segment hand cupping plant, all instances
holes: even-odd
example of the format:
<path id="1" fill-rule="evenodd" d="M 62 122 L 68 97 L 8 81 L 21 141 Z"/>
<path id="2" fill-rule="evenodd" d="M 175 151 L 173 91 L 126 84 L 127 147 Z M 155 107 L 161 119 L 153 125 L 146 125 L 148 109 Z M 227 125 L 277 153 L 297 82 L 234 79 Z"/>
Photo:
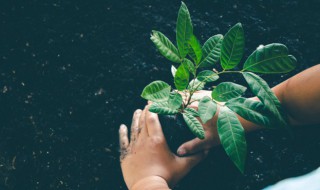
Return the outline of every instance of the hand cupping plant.
<path id="1" fill-rule="evenodd" d="M 286 73 L 293 70 L 296 65 L 296 60 L 293 56 L 288 54 L 287 46 L 277 43 L 261 46 L 251 54 L 243 64 L 242 70 L 233 70 L 237 67 L 243 56 L 245 40 L 242 25 L 239 23 L 232 27 L 225 35 L 218 34 L 211 37 L 202 46 L 196 37 L 193 33 L 193 28 L 189 12 L 183 1 L 178 14 L 176 33 L 177 48 L 165 35 L 158 31 L 152 31 L 151 39 L 159 51 L 164 57 L 173 62 L 176 67 L 172 65 L 171 69 L 174 79 L 174 84 L 176 89 L 172 89 L 170 85 L 162 81 L 155 81 L 146 86 L 141 95 L 144 98 L 153 102 L 149 109 L 152 112 L 160 114 L 169 115 L 182 114 L 185 122 L 194 135 L 201 139 L 205 137 L 204 130 L 201 123 L 206 123 L 209 120 L 216 114 L 218 105 L 220 109 L 217 122 L 217 129 L 221 143 L 227 154 L 241 172 L 243 172 L 246 158 L 247 147 L 244 130 L 236 114 L 256 124 L 270 128 L 277 128 L 287 126 L 285 115 L 277 98 L 264 80 L 254 73 L 271 74 L 282 73 Z M 193 109 L 188 107 L 194 100 L 193 96 L 196 91 L 203 89 L 206 84 L 217 81 L 222 74 L 239 74 L 243 76 L 253 94 L 257 96 L 260 101 L 256 101 L 242 97 L 247 88 L 244 86 L 231 82 L 222 82 L 215 86 L 210 97 L 206 96 L 199 100 L 198 110 Z M 222 70 L 218 72 L 214 67 L 220 62 Z M 183 100 L 182 93 L 187 99 Z M 201 122 L 197 118 L 201 118 Z"/>

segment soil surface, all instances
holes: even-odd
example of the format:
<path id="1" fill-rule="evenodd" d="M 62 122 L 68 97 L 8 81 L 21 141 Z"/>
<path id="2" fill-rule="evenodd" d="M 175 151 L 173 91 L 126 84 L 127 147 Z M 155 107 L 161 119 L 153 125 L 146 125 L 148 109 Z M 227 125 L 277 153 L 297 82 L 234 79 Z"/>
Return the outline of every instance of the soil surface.
<path id="1" fill-rule="evenodd" d="M 1 3 L 0 12 L 0 189 L 70 189 L 103 190 L 126 189 L 122 177 L 118 159 L 118 128 L 121 123 L 130 124 L 133 111 L 138 108 L 143 108 L 146 102 L 139 97 L 144 86 L 155 80 L 163 80 L 172 83 L 169 62 L 158 53 L 149 39 L 152 29 L 160 30 L 175 42 L 175 24 L 180 1 L 164 0 L 103 0 L 82 1 L 76 0 L 30 0 L 28 1 L 6 1 Z M 298 59 L 299 65 L 291 74 L 282 75 L 262 76 L 273 86 L 302 70 L 320 62 L 320 11 L 320 2 L 316 0 L 282 1 L 277 0 L 237 1 L 203 0 L 196 1 L 186 0 L 194 25 L 194 31 L 202 43 L 211 36 L 218 33 L 225 34 L 230 27 L 239 21 L 243 24 L 246 38 L 246 49 L 244 59 L 261 44 L 267 44 L 275 42 L 286 44 L 290 51 Z M 320 126 L 314 126 L 304 129 L 295 129 L 296 138 L 291 139 L 284 131 L 260 131 L 247 135 L 248 147 L 248 156 L 245 175 L 240 174 L 219 146 L 212 150 L 208 158 L 191 172 L 175 189 L 256 190 L 285 178 L 304 174 L 320 166 Z M 229 77 L 221 79 L 243 83 L 242 78 Z"/>

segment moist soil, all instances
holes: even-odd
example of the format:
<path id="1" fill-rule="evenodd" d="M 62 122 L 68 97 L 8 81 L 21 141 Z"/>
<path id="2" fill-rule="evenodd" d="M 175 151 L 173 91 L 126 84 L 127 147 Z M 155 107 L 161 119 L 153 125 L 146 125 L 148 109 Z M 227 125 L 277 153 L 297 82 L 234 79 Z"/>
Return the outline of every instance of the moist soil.
<path id="1" fill-rule="evenodd" d="M 162 128 L 164 134 L 168 145 L 171 151 L 175 153 L 180 145 L 186 142 L 195 138 L 195 135 L 190 131 L 181 114 L 176 114 L 178 115 L 159 115 L 159 118 Z"/>
<path id="2" fill-rule="evenodd" d="M 118 128 L 122 122 L 130 127 L 132 115 L 135 109 L 143 108 L 146 103 L 140 96 L 142 89 L 153 80 L 163 80 L 173 85 L 170 70 L 170 62 L 166 60 L 157 52 L 149 38 L 152 30 L 156 29 L 167 35 L 171 40 L 175 42 L 175 24 L 180 1 L 162 0 L 133 0 L 129 1 L 109 0 L 80 1 L 76 0 L 31 0 L 27 1 L 5 1 L 0 6 L 0 171 L 0 189 L 18 190 L 23 189 L 79 189 L 102 190 L 126 189 L 121 173 L 119 161 Z M 320 62 L 320 32 L 320 2 L 316 0 L 305 1 L 301 0 L 286 1 L 270 0 L 248 1 L 229 1 L 209 0 L 187 1 L 194 26 L 194 31 L 202 44 L 211 36 L 218 33 L 225 34 L 230 27 L 239 21 L 244 25 L 246 45 L 243 61 L 261 44 L 267 44 L 275 42 L 286 44 L 293 55 L 297 58 L 299 65 L 293 72 L 283 75 L 263 75 L 262 77 L 272 86 L 307 68 Z M 221 147 L 213 148 L 207 159 L 194 169 L 175 189 L 257 190 L 282 179 L 307 173 L 320 166 L 320 147 L 320 126 L 294 128 L 295 138 L 289 137 L 286 132 L 279 130 L 260 131 L 247 134 L 248 154 L 245 173 L 243 175 L 238 172 Z M 244 84 L 241 77 L 228 75 L 218 81 L 230 81 Z"/>

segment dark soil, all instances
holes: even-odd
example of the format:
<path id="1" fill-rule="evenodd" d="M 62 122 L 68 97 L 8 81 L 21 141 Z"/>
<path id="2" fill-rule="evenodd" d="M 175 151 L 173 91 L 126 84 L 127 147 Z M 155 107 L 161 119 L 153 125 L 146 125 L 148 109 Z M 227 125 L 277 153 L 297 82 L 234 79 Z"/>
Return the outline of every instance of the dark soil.
<path id="1" fill-rule="evenodd" d="M 121 123 L 130 124 L 133 111 L 138 108 L 143 108 L 146 103 L 140 96 L 143 87 L 154 80 L 172 81 L 169 62 L 158 53 L 149 39 L 151 30 L 156 29 L 166 34 L 171 40 L 175 39 L 175 24 L 180 1 L 164 0 L 121 0 L 88 1 L 70 0 L 31 0 L 27 1 L 3 1 L 0 7 L 0 189 L 84 189 L 97 190 L 126 189 L 122 177 L 118 159 L 118 128 Z M 244 25 L 246 40 L 246 50 L 244 60 L 258 45 L 276 42 L 286 44 L 293 55 L 298 59 L 299 65 L 295 71 L 285 75 L 262 76 L 273 86 L 304 69 L 319 63 L 320 35 L 320 2 L 316 0 L 306 1 L 302 0 L 286 1 L 273 0 L 243 1 L 230 1 L 208 0 L 190 1 L 185 1 L 190 10 L 196 34 L 202 43 L 213 34 L 226 33 L 229 27 L 238 22 Z M 301 175 L 320 166 L 320 150 L 319 125 L 303 129 L 295 129 L 295 139 L 290 139 L 284 131 L 261 131 L 248 134 L 248 156 L 245 174 L 241 176 L 220 147 L 213 149 L 208 158 L 180 183 L 176 189 L 231 189 L 256 190 L 287 177 Z M 243 81 L 237 75 L 220 80 Z"/>
<path id="2" fill-rule="evenodd" d="M 180 145 L 186 142 L 195 138 L 195 135 L 190 131 L 181 114 L 176 114 L 178 115 L 159 115 L 159 119 L 162 126 L 163 132 L 166 138 L 166 140 L 171 151 L 175 153 Z"/>

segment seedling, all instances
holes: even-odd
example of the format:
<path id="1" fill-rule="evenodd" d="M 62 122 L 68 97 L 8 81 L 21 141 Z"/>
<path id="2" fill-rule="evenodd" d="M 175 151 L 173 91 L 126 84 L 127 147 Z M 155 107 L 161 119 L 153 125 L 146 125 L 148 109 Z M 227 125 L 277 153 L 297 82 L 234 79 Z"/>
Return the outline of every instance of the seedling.
<path id="1" fill-rule="evenodd" d="M 211 37 L 202 46 L 193 32 L 193 27 L 190 15 L 186 5 L 182 2 L 178 15 L 176 27 L 176 41 L 177 47 L 163 34 L 158 31 L 152 31 L 151 38 L 152 41 L 163 56 L 173 63 L 171 69 L 174 80 L 175 89 L 172 89 L 170 85 L 162 81 L 155 81 L 146 86 L 141 95 L 144 98 L 153 102 L 149 109 L 152 112 L 160 114 L 169 115 L 182 114 L 185 122 L 194 135 L 200 139 L 205 139 L 205 133 L 201 122 L 205 123 L 209 120 L 216 114 L 218 105 L 220 109 L 217 122 L 217 129 L 221 143 L 227 154 L 239 170 L 243 173 L 247 151 L 247 147 L 244 130 L 236 114 L 256 124 L 269 128 L 279 128 L 287 126 L 284 112 L 279 101 L 267 84 L 263 79 L 254 73 L 269 74 L 273 74 L 286 73 L 292 71 L 296 66 L 297 61 L 294 56 L 289 55 L 287 47 L 283 44 L 275 43 L 263 46 L 259 46 L 247 59 L 244 63 L 241 70 L 237 70 L 239 63 L 243 57 L 245 41 L 244 36 L 244 31 L 241 23 L 236 24 L 224 35 L 218 34 Z M 256 101 L 243 97 L 247 87 L 231 82 L 221 82 L 212 89 L 211 97 L 205 96 L 199 100 L 198 110 L 188 107 L 194 100 L 193 96 L 195 92 L 202 89 L 207 85 L 218 80 L 219 76 L 225 74 L 239 74 L 243 76 L 253 94 L 257 96 L 260 101 Z M 221 71 L 217 70 L 217 64 L 221 65 Z M 183 97 L 188 97 L 184 101 Z M 200 122 L 197 117 L 202 121 Z"/>

